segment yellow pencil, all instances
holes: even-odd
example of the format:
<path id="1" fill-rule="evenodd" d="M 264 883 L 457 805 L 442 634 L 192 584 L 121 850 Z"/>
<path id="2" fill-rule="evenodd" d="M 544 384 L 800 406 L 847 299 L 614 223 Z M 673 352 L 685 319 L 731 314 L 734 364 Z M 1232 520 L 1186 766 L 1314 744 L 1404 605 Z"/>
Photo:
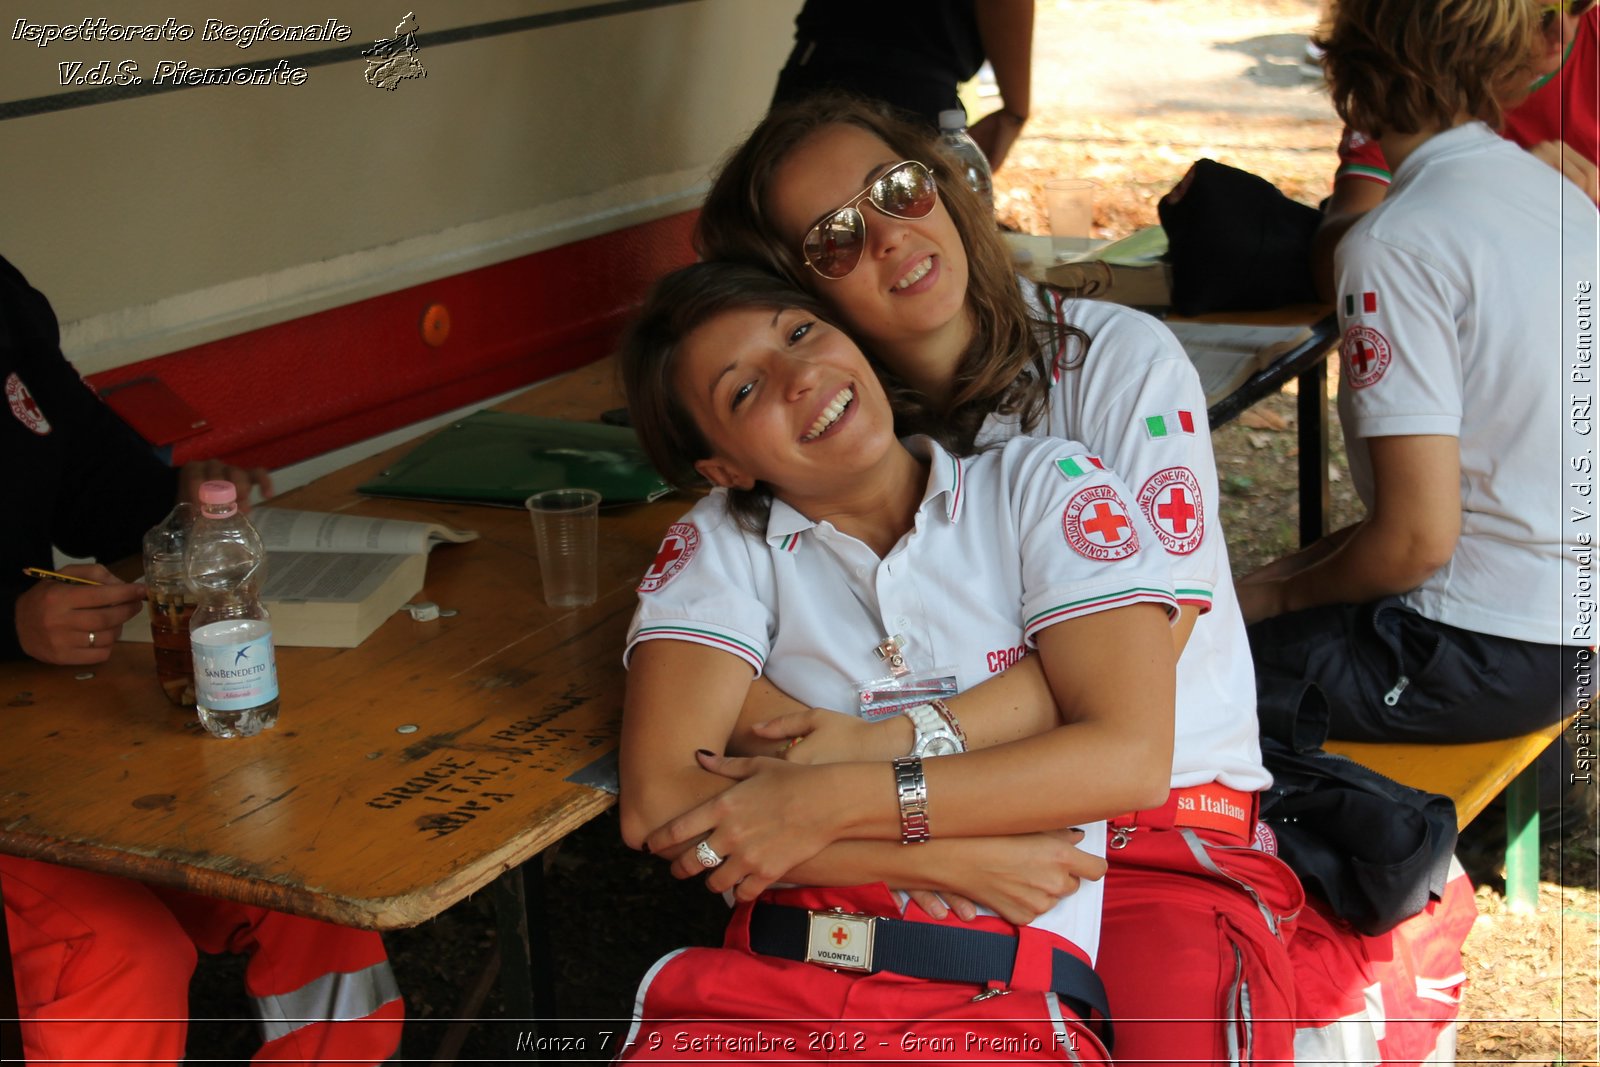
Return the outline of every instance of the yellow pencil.
<path id="1" fill-rule="evenodd" d="M 25 567 L 22 572 L 29 577 L 48 579 L 68 584 L 98 586 L 104 583 L 84 578 L 76 577 L 37 567 Z"/>

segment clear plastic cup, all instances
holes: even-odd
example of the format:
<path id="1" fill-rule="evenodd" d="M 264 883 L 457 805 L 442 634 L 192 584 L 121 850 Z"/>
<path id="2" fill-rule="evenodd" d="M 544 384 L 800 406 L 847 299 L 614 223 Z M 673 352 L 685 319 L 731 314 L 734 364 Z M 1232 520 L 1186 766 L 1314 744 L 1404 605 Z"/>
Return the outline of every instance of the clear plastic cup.
<path id="1" fill-rule="evenodd" d="M 1091 234 L 1095 198 L 1099 185 L 1093 180 L 1074 178 L 1048 180 L 1044 186 L 1051 236 L 1066 238 L 1088 238 Z"/>
<path id="2" fill-rule="evenodd" d="M 587 489 L 557 489 L 534 494 L 525 501 L 533 526 L 545 600 L 552 607 L 567 608 L 592 604 L 597 598 L 597 549 L 599 492 Z"/>

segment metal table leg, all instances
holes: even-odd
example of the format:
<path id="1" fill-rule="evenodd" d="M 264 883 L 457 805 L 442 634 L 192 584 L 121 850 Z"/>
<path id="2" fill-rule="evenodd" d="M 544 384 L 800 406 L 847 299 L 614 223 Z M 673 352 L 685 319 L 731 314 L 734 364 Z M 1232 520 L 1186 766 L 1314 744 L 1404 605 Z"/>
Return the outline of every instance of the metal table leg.
<path id="1" fill-rule="evenodd" d="M 1518 774 L 1506 790 L 1507 845 L 1506 852 L 1506 897 L 1508 909 L 1514 912 L 1531 912 L 1537 909 L 1540 859 L 1540 817 L 1538 803 L 1538 774 L 1536 760 Z"/>
<path id="2" fill-rule="evenodd" d="M 1302 548 L 1325 536 L 1327 516 L 1332 508 L 1328 479 L 1329 448 L 1325 411 L 1327 391 L 1326 361 L 1318 361 L 1299 375 L 1297 404 L 1299 457 L 1299 507 L 1300 543 Z"/>
<path id="3" fill-rule="evenodd" d="M 515 1018 L 531 1020 L 556 1018 L 555 990 L 552 969 L 553 960 L 544 899 L 544 859 L 542 854 L 532 858 L 516 869 L 508 871 L 492 883 L 501 961 L 501 982 L 508 1013 Z"/>

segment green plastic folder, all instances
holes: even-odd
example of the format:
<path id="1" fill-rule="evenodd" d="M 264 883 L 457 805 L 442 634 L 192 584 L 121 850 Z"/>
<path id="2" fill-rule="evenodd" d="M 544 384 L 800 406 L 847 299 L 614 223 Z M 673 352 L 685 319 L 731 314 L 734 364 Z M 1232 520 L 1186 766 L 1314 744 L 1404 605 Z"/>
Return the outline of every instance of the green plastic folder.
<path id="1" fill-rule="evenodd" d="M 650 501 L 672 491 L 646 460 L 632 429 L 485 410 L 475 413 L 438 432 L 357 490 L 369 495 L 520 507 L 529 495 L 554 488 L 588 488 L 600 492 L 604 505 Z"/>

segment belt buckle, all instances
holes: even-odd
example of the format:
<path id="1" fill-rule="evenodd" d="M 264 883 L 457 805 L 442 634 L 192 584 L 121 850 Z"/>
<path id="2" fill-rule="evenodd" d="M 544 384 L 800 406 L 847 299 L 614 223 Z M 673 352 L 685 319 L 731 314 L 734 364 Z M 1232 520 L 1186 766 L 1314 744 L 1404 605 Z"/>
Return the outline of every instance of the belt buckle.
<path id="1" fill-rule="evenodd" d="M 840 970 L 872 972 L 873 946 L 876 916 L 845 912 L 840 908 L 824 911 L 808 910 L 808 934 L 805 961 Z"/>

